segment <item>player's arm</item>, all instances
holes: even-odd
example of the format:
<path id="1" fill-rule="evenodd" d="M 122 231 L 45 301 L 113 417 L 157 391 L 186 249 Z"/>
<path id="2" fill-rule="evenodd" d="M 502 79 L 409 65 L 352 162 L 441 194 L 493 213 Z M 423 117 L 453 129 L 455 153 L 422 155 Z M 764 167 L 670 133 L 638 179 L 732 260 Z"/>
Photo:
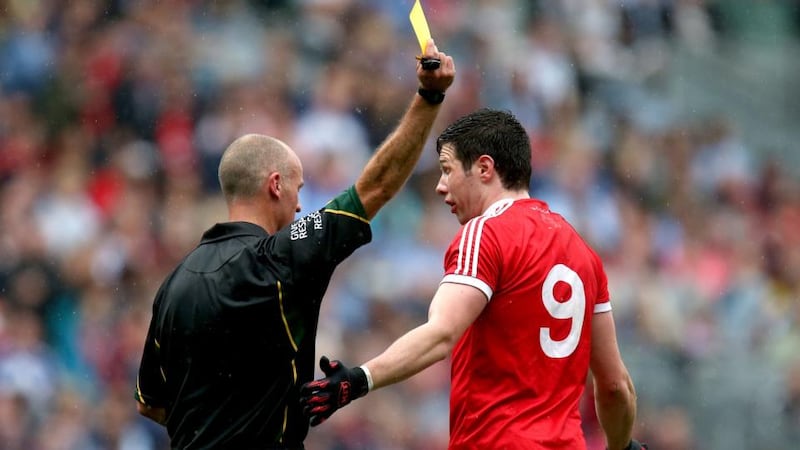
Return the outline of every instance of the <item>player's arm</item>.
<path id="1" fill-rule="evenodd" d="M 364 364 L 372 376 L 372 390 L 404 380 L 448 356 L 454 345 L 467 329 L 482 312 L 487 303 L 487 299 L 483 292 L 476 288 L 468 285 L 451 283 L 441 283 L 430 305 L 428 322 L 408 332 L 393 343 L 380 355 Z"/>
<path id="2" fill-rule="evenodd" d="M 409 177 L 420 156 L 427 138 L 440 108 L 440 104 L 433 104 L 416 93 L 413 100 L 396 128 L 382 143 L 365 167 L 355 184 L 356 191 L 364 207 L 368 220 L 373 218 L 377 213 L 399 190 Z M 443 93 L 452 84 L 455 74 L 453 58 L 439 51 L 431 39 L 426 46 L 425 57 L 442 59 L 440 67 L 435 70 L 425 70 L 417 63 L 417 75 L 420 87 L 428 91 Z"/>
<path id="3" fill-rule="evenodd" d="M 311 425 L 318 425 L 343 406 L 372 390 L 402 381 L 445 358 L 465 331 L 482 312 L 487 303 L 487 299 L 483 292 L 473 286 L 451 283 L 441 283 L 431 303 L 427 322 L 413 329 L 394 342 L 381 354 L 360 367 L 349 369 L 337 361 L 329 362 L 324 356 L 320 364 L 326 378 L 304 384 L 301 389 L 301 399 L 305 413 L 311 417 Z M 345 383 L 350 389 L 341 389 Z"/>
<path id="4" fill-rule="evenodd" d="M 611 311 L 594 314 L 592 322 L 592 344 L 590 365 L 594 381 L 595 400 L 598 419 L 606 437 L 609 450 L 618 450 L 626 448 L 631 442 L 631 435 L 636 413 L 636 395 L 632 379 L 621 357 L 617 341 L 614 320 Z"/>

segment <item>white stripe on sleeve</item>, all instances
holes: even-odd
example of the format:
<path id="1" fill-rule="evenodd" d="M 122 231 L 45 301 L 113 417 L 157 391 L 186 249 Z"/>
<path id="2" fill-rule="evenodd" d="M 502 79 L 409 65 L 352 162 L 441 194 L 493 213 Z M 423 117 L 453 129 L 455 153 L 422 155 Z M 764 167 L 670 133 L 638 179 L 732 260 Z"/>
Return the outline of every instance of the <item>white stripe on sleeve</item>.
<path id="1" fill-rule="evenodd" d="M 468 285 L 474 287 L 483 292 L 487 299 L 487 303 L 492 298 L 493 292 L 490 286 L 478 278 L 463 275 L 449 274 L 444 276 L 440 284 L 445 283 L 450 283 Z"/>
<path id="2" fill-rule="evenodd" d="M 602 302 L 604 303 L 599 303 L 595 304 L 594 309 L 594 313 L 600 313 L 607 312 L 612 310 L 611 303 L 609 302 Z"/>

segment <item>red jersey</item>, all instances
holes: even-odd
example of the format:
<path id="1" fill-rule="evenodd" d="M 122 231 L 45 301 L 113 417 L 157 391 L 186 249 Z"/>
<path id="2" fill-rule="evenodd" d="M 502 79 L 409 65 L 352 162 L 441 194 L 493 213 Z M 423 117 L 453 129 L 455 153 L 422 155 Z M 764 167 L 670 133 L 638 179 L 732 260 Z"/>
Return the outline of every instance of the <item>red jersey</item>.
<path id="1" fill-rule="evenodd" d="M 607 279 L 599 257 L 561 216 L 550 211 L 544 202 L 533 199 L 496 201 L 482 216 L 474 218 L 464 225 L 449 247 L 445 256 L 445 275 L 442 281 L 471 285 L 485 293 L 488 303 L 482 313 L 467 330 L 453 349 L 450 418 L 450 449 L 571 449 L 585 449 L 579 406 L 589 368 L 592 314 L 610 310 Z"/>

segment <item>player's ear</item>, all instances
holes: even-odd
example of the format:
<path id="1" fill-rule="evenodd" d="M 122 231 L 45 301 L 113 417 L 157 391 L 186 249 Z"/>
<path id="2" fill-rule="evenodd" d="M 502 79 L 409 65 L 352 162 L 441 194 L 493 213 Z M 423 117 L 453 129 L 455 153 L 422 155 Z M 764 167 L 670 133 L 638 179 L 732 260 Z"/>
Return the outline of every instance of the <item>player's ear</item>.
<path id="1" fill-rule="evenodd" d="M 478 173 L 482 178 L 491 176 L 494 172 L 494 161 L 492 157 L 488 155 L 482 155 L 477 159 Z"/>

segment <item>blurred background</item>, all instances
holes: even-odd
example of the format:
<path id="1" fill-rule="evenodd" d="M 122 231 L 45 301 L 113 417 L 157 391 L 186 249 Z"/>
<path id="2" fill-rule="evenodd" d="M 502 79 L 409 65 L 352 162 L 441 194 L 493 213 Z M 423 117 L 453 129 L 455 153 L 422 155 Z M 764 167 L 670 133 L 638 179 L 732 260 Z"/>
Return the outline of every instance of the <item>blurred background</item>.
<path id="1" fill-rule="evenodd" d="M 217 162 L 227 144 L 245 132 L 275 135 L 290 144 L 304 161 L 306 186 L 301 193 L 304 213 L 314 210 L 354 181 L 364 162 L 399 119 L 416 89 L 414 56 L 420 52 L 408 20 L 411 0 L 172 0 L 4 0 L 0 2 L 0 450 L 159 450 L 168 448 L 164 430 L 136 414 L 133 388 L 154 292 L 172 266 L 198 243 L 202 231 L 227 217 L 216 181 Z M 568 218 L 598 250 L 606 264 L 621 347 L 640 396 L 635 436 L 657 449 L 792 449 L 800 437 L 800 75 L 800 8 L 795 0 L 484 0 L 462 1 L 428 0 L 423 2 L 438 48 L 455 56 L 458 72 L 432 136 L 457 117 L 483 106 L 512 110 L 531 134 L 534 171 L 531 193 Z M 425 320 L 428 303 L 441 277 L 443 252 L 459 225 L 433 192 L 438 173 L 432 140 L 408 187 L 375 218 L 373 241 L 338 268 L 323 306 L 317 350 L 354 365 L 375 355 L 399 335 Z M 323 450 L 445 449 L 447 444 L 449 366 L 444 361 L 405 382 L 355 402 L 309 433 L 307 448 Z M 591 450 L 604 447 L 588 389 L 584 404 L 585 432 Z"/>

